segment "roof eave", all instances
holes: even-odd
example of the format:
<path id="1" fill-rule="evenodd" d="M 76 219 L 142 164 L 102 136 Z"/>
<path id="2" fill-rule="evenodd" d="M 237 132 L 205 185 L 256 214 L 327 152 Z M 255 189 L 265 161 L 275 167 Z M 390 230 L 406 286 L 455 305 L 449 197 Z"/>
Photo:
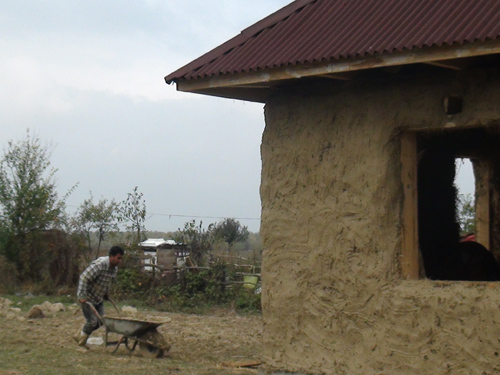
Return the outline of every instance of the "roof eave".
<path id="1" fill-rule="evenodd" d="M 264 70 L 199 78 L 193 78 L 188 80 L 180 79 L 174 80 L 178 91 L 197 93 L 230 98 L 264 102 L 276 82 L 290 81 L 308 77 L 326 76 L 330 78 L 343 79 L 344 74 L 357 71 L 385 67 L 422 63 L 438 65 L 445 65 L 449 62 L 469 57 L 500 53 L 500 40 L 469 43 L 458 45 L 425 47 L 408 51 L 394 52 L 386 54 L 345 59 L 343 58 L 333 61 L 301 64 Z"/>

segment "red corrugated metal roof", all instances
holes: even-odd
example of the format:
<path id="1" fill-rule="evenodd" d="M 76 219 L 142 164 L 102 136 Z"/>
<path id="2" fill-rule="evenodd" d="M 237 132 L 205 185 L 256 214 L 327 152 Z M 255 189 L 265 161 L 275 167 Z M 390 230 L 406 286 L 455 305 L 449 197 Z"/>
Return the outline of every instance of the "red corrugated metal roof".
<path id="1" fill-rule="evenodd" d="M 168 82 L 264 70 L 272 68 L 360 57 L 377 54 L 385 55 L 397 51 L 420 49 L 427 46 L 460 45 L 471 42 L 497 39 L 500 35 L 500 0 L 298 0 L 242 31 L 239 35 L 164 78 Z"/>

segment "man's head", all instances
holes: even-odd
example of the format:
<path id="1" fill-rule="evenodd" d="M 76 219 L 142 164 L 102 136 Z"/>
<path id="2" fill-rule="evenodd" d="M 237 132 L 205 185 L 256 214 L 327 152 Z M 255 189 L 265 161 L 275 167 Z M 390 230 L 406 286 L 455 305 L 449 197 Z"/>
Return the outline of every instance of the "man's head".
<path id="1" fill-rule="evenodd" d="M 117 266 L 121 263 L 124 254 L 124 250 L 121 247 L 117 246 L 112 246 L 109 252 L 109 255 L 110 267 L 113 268 Z"/>

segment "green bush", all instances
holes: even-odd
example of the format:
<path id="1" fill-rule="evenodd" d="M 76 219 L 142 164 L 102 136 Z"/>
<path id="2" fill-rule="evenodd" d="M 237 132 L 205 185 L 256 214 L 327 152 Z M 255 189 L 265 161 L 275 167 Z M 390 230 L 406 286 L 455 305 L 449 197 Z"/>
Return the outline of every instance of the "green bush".
<path id="1" fill-rule="evenodd" d="M 142 285 L 141 284 L 142 276 L 141 278 L 141 273 L 137 271 L 130 268 L 125 268 L 127 269 L 120 270 L 117 275 L 117 288 L 116 286 L 117 291 L 124 294 L 136 292 L 140 290 Z"/>
<path id="2" fill-rule="evenodd" d="M 248 290 L 244 288 L 240 288 L 240 292 L 237 295 L 235 301 L 235 306 L 236 310 L 238 310 L 246 312 L 261 311 L 261 297 L 260 293 L 256 293 L 252 290 Z"/>
<path id="3" fill-rule="evenodd" d="M 145 305 L 159 310 L 188 312 L 189 313 L 203 313 L 215 307 L 227 308 L 232 307 L 239 311 L 249 312 L 254 311 L 260 311 L 260 295 L 246 289 L 239 284 L 234 284 L 229 281 L 234 279 L 234 271 L 229 269 L 225 263 L 218 263 L 207 269 L 180 269 L 171 273 L 163 275 L 144 270 L 133 258 L 126 255 L 117 275 L 117 282 L 112 288 L 111 294 L 117 299 L 138 300 L 143 301 Z"/>
<path id="4" fill-rule="evenodd" d="M 178 277 L 175 284 L 171 285 L 163 285 L 158 287 L 156 295 L 163 307 L 169 310 L 177 310 L 189 312 L 198 312 L 214 306 L 226 304 L 230 297 L 225 288 L 223 273 L 223 269 L 218 268 L 203 270 L 182 270 L 178 273 Z"/>

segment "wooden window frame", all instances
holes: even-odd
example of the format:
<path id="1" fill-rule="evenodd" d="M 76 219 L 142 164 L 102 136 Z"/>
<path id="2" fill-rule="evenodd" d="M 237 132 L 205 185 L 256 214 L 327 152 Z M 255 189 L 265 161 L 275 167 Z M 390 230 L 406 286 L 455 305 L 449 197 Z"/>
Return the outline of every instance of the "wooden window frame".
<path id="1" fill-rule="evenodd" d="M 418 218 L 418 131 L 403 131 L 401 134 L 401 152 L 400 156 L 401 166 L 401 180 L 403 188 L 402 222 L 401 261 L 401 271 L 403 279 L 412 280 L 416 280 L 420 279 L 421 259 L 419 255 Z M 492 167 L 487 161 L 483 160 L 477 161 L 473 162 L 475 169 L 480 163 L 482 171 L 480 178 L 476 175 L 475 185 L 476 189 L 475 199 L 476 221 L 476 241 L 480 243 L 490 250 L 491 246 L 491 227 L 490 223 L 491 219 L 491 194 L 489 190 Z"/>

